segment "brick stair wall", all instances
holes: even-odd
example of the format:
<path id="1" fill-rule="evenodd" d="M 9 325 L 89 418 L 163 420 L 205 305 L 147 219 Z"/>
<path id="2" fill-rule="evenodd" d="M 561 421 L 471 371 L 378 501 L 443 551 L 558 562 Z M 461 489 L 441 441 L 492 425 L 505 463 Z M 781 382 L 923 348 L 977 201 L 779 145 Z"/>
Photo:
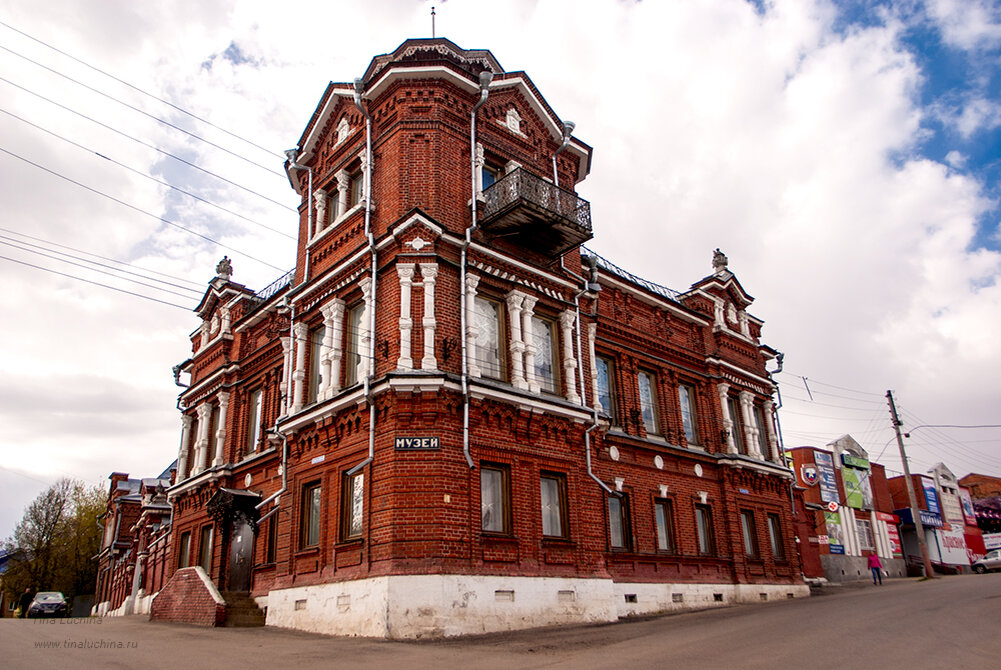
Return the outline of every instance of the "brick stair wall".
<path id="1" fill-rule="evenodd" d="M 211 627 L 221 625 L 226 619 L 226 603 L 205 572 L 200 566 L 179 569 L 161 590 L 153 601 L 150 614 L 150 619 L 193 624 Z"/>

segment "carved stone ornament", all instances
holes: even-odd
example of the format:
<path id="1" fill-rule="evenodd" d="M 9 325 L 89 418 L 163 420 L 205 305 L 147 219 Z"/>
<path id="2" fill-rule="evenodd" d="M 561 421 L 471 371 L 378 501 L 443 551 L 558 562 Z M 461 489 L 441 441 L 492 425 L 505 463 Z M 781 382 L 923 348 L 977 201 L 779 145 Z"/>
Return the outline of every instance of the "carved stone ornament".
<path id="1" fill-rule="evenodd" d="M 712 263 L 715 274 L 721 274 L 727 270 L 728 262 L 727 256 L 718 248 L 714 251 Z"/>
<path id="2" fill-rule="evenodd" d="M 228 256 L 224 256 L 222 260 L 217 264 L 216 269 L 217 277 L 228 281 L 233 273 L 231 261 Z"/>

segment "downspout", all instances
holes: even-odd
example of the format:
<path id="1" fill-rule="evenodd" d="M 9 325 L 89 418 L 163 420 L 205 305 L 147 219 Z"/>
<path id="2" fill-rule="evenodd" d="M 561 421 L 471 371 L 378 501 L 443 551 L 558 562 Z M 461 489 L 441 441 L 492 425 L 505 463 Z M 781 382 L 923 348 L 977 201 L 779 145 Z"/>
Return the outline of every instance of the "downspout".
<path id="1" fill-rule="evenodd" d="M 789 469 L 790 465 L 787 460 L 784 445 L 778 411 L 783 405 L 781 393 L 778 383 L 774 380 L 773 376 L 782 372 L 784 361 L 784 353 L 778 352 L 776 356 L 777 368 L 773 371 L 768 372 L 769 377 L 772 381 L 775 387 L 778 401 L 773 417 L 779 448 L 783 465 Z M 793 479 L 789 486 L 790 508 L 791 512 L 795 517 L 795 507 L 794 488 L 796 480 L 795 473 Z"/>
<path id="2" fill-rule="evenodd" d="M 285 170 L 296 169 L 307 170 L 308 174 L 307 200 L 308 204 L 307 219 L 307 233 L 306 238 L 307 242 L 305 250 L 304 283 L 309 281 L 310 257 L 310 247 L 309 242 L 313 235 L 313 171 L 311 167 L 305 166 L 297 163 L 296 160 L 299 155 L 300 150 L 297 148 L 284 151 L 289 163 Z"/>
<path id="3" fill-rule="evenodd" d="M 469 394 L 467 316 L 466 312 L 467 290 L 466 282 L 468 249 L 471 243 L 471 235 L 478 226 L 478 203 L 476 157 L 476 115 L 478 110 L 486 101 L 489 95 L 489 87 L 493 77 L 493 72 L 485 70 L 479 74 L 480 97 L 471 110 L 470 145 L 471 189 L 471 225 L 467 228 L 461 249 L 460 270 L 460 329 L 461 351 L 461 374 L 463 401 L 463 453 L 469 468 L 474 468 L 474 463 L 470 453 L 469 436 Z"/>
<path id="4" fill-rule="evenodd" d="M 557 155 L 566 150 L 570 142 L 572 133 L 575 127 L 575 123 L 571 121 L 564 121 L 562 130 L 563 136 L 560 147 L 553 153 L 552 158 L 553 180 L 555 186 L 559 189 L 559 182 L 556 159 Z M 564 257 L 561 253 L 560 260 L 560 268 L 569 272 L 564 265 Z M 583 278 L 570 271 L 570 274 L 583 281 Z"/>
<path id="5" fill-rule="evenodd" d="M 354 80 L 354 104 L 366 121 L 366 166 L 364 178 L 365 206 L 364 229 L 368 243 L 371 260 L 371 289 L 369 311 L 370 320 L 369 327 L 369 349 L 368 353 L 369 363 L 364 383 L 364 393 L 369 411 L 369 446 L 367 458 L 346 472 L 346 476 L 352 476 L 374 460 L 374 449 L 376 412 L 372 397 L 371 385 L 375 370 L 375 346 L 377 291 L 377 251 L 371 227 L 371 177 L 374 158 L 372 154 L 372 131 L 371 116 L 361 100 L 364 86 L 361 78 Z"/>
<path id="6" fill-rule="evenodd" d="M 280 416 L 270 431 L 274 435 L 282 440 L 282 485 L 278 491 L 256 505 L 255 509 L 260 510 L 273 501 L 277 501 L 279 496 L 287 490 L 288 448 L 287 444 L 288 440 L 287 435 L 279 429 Z M 290 315 L 290 328 L 289 332 L 290 342 L 290 350 L 288 356 L 289 364 L 287 372 L 286 386 L 285 390 L 286 394 L 285 411 L 290 412 L 292 398 L 288 387 L 292 377 L 292 361 L 294 357 L 294 317 L 295 309 L 294 304 L 288 303 L 286 295 L 286 302 Z M 279 510 L 277 502 L 274 508 L 258 520 L 259 523 Z"/>
<path id="7" fill-rule="evenodd" d="M 581 405 L 587 408 L 586 391 L 584 384 L 583 363 L 581 340 L 579 298 L 586 293 L 592 293 L 594 297 L 594 314 L 597 315 L 597 307 L 598 295 L 601 290 L 601 286 L 597 280 L 597 271 L 593 261 L 589 259 L 590 275 L 588 279 L 579 277 L 584 283 L 584 289 L 575 296 L 575 302 L 577 333 L 577 349 L 578 367 L 581 390 Z M 621 493 L 614 491 L 593 472 L 592 465 L 590 433 L 599 426 L 598 413 L 592 402 L 591 410 L 592 414 L 592 424 L 585 432 L 584 436 L 585 440 L 586 464 L 587 473 L 607 494 L 621 496 Z M 572 129 L 572 124 L 567 122 Z"/>

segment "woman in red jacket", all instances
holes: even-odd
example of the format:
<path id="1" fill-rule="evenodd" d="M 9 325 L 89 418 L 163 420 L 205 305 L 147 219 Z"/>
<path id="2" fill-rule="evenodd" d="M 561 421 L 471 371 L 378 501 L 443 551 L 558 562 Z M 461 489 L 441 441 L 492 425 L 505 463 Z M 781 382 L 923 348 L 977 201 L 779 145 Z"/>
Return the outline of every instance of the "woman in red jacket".
<path id="1" fill-rule="evenodd" d="M 881 572 L 882 565 L 878 556 L 874 553 L 868 557 L 868 567 L 871 571 L 874 585 L 876 585 L 878 580 L 878 584 L 882 585 L 882 570 Z"/>

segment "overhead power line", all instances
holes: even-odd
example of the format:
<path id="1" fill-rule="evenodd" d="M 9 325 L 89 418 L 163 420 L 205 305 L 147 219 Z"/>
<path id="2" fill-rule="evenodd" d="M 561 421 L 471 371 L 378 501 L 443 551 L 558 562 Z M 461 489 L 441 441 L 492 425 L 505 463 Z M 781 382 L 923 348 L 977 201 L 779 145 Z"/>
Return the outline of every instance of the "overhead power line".
<path id="1" fill-rule="evenodd" d="M 134 90 L 146 96 L 156 100 L 176 110 L 229 136 L 270 154 L 280 159 L 284 159 L 284 155 L 262 146 L 215 124 L 210 121 L 187 110 L 167 100 L 134 85 L 91 64 L 0 20 L 1 25 L 59 54 Z"/>
<path id="2" fill-rule="evenodd" d="M 0 49 L 20 58 L 92 92 L 153 120 L 223 152 L 280 178 L 284 176 L 282 173 L 235 152 L 168 121 L 160 118 L 126 102 L 112 96 L 32 59 L 0 44 Z"/>
<path id="3" fill-rule="evenodd" d="M 8 257 L 0 255 L 0 259 L 9 261 L 68 278 L 105 288 L 144 299 L 190 311 L 194 308 L 180 305 L 155 298 L 91 280 L 61 272 Z"/>
<path id="4" fill-rule="evenodd" d="M 91 122 L 110 131 L 202 172 L 244 191 L 259 197 L 292 212 L 296 212 L 296 209 L 224 177 L 154 145 L 127 134 L 122 131 L 29 89 L 1 76 L 0 80 L 31 95 Z"/>
<path id="5" fill-rule="evenodd" d="M 156 178 L 142 171 L 127 165 L 52 131 L 0 107 L 0 112 L 5 114 L 65 142 L 125 169 L 144 178 L 164 186 L 252 224 L 293 240 L 297 238 L 286 233 L 249 218 L 188 191 Z"/>
<path id="6" fill-rule="evenodd" d="M 0 151 L 31 165 L 50 174 L 131 209 L 214 244 L 220 247 L 280 271 L 283 269 L 247 253 L 223 244 L 216 240 L 205 235 L 196 232 L 177 223 L 164 218 L 98 190 L 84 184 L 43 166 L 8 150 L 0 147 Z"/>

